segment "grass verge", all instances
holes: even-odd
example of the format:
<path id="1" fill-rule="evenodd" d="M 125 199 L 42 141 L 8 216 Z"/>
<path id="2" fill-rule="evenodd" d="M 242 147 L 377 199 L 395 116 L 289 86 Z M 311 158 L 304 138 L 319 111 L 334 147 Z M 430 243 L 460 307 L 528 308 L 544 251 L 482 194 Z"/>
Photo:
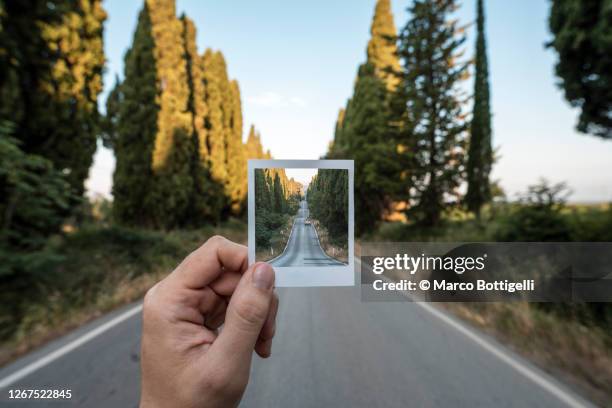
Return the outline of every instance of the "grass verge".
<path id="1" fill-rule="evenodd" d="M 346 264 L 348 264 L 348 246 L 340 246 L 332 244 L 330 238 L 329 234 L 326 228 L 322 226 L 320 222 L 316 219 L 312 219 L 312 223 L 317 233 L 321 247 L 325 253 L 329 256 Z"/>
<path id="2" fill-rule="evenodd" d="M 84 227 L 59 239 L 54 244 L 57 252 L 63 259 L 53 271 L 48 271 L 48 275 L 36 290 L 36 295 L 24 292 L 20 293 L 21 302 L 18 306 L 19 318 L 15 318 L 15 305 L 0 305 L 0 313 L 7 324 L 11 324 L 9 337 L 0 342 L 0 366 L 40 345 L 113 309 L 141 298 L 147 290 L 171 271 L 183 258 L 213 235 L 220 234 L 236 242 L 246 243 L 246 226 L 243 222 L 231 221 L 221 226 L 195 230 L 164 232 L 149 231 L 111 226 L 107 227 L 93 226 Z"/>
<path id="3" fill-rule="evenodd" d="M 534 362 L 546 371 L 570 384 L 597 403 L 603 406 L 612 406 L 612 341 L 611 310 L 608 304 L 569 304 L 554 308 L 550 304 L 516 303 L 442 303 L 443 307 L 453 314 L 495 337 L 519 354 Z M 424 228 L 414 224 L 395 222 L 385 223 L 375 232 L 361 241 L 398 242 L 489 242 L 510 240 L 515 241 L 552 241 L 601 242 L 612 241 L 612 205 L 567 205 L 559 212 L 543 211 L 537 207 L 514 204 L 487 207 L 481 223 L 465 212 L 456 211 L 447 215 L 443 224 L 435 228 Z M 599 306 L 606 311 L 593 313 Z"/>
<path id="4" fill-rule="evenodd" d="M 534 362 L 546 371 L 572 385 L 595 402 L 604 406 L 612 406 L 612 339 L 610 334 L 599 328 L 586 326 L 581 324 L 541 310 L 532 304 L 524 303 L 443 303 L 442 306 L 448 311 L 493 336 L 519 354 Z"/>
<path id="5" fill-rule="evenodd" d="M 294 216 L 285 216 L 284 222 L 272 235 L 269 241 L 269 246 L 263 248 L 259 246 L 257 247 L 256 258 L 257 261 L 269 261 L 277 257 L 282 254 L 289 240 L 295 218 Z"/>

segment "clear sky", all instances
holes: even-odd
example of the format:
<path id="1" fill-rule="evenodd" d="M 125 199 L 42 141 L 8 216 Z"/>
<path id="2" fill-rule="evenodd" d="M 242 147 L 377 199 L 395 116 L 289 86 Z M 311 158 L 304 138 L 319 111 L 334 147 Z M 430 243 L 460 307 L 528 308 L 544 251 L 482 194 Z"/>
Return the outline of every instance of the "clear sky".
<path id="1" fill-rule="evenodd" d="M 292 178 L 296 181 L 300 183 L 305 187 L 310 183 L 312 179 L 317 173 L 317 169 L 307 168 L 302 169 L 294 168 L 289 168 L 285 170 L 285 171 L 288 178 Z"/>
<path id="2" fill-rule="evenodd" d="M 363 62 L 375 0 L 294 1 L 278 0 L 237 0 L 227 1 L 177 0 L 177 13 L 186 12 L 195 22 L 198 29 L 197 41 L 200 51 L 208 47 L 222 50 L 227 60 L 230 76 L 239 80 L 242 94 L 245 129 L 253 122 L 261 132 L 264 147 L 271 149 L 273 156 L 280 159 L 315 159 L 324 154 L 331 139 L 338 110 L 350 96 L 358 64 Z M 607 142 L 577 133 L 574 128 L 577 113 L 565 101 L 557 88 L 553 70 L 556 55 L 543 46 L 550 37 L 547 26 L 549 0 L 518 0 L 512 1 L 486 0 L 488 49 L 491 76 L 494 142 L 500 157 L 493 174 L 511 197 L 542 176 L 554 181 L 566 181 L 574 191 L 572 201 L 612 201 L 612 141 Z M 109 16 L 105 30 L 105 49 L 108 62 L 105 77 L 105 91 L 100 100 L 102 106 L 115 74 L 123 74 L 123 55 L 131 42 L 142 1 L 106 0 L 104 4 Z M 114 164 L 112 153 L 99 148 L 87 185 L 90 193 L 109 194 Z M 475 0 L 464 0 L 457 16 L 463 24 L 474 21 Z M 399 28 L 406 21 L 408 1 L 392 0 L 396 23 Z M 467 53 L 472 54 L 475 33 L 472 26 L 468 31 Z"/>

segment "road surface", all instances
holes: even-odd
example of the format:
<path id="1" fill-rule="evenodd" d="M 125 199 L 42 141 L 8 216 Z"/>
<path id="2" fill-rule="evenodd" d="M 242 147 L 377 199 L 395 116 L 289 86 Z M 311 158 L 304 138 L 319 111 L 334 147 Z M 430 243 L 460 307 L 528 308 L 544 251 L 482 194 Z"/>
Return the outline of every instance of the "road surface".
<path id="1" fill-rule="evenodd" d="M 279 289 L 280 303 L 277 332 L 270 360 L 254 359 L 251 381 L 243 400 L 243 407 L 492 407 L 550 407 L 581 406 L 588 405 L 566 387 L 488 338 L 481 335 L 428 305 L 403 302 L 366 303 L 361 301 L 358 287 Z M 139 396 L 139 341 L 141 322 L 138 305 L 130 305 L 83 327 L 0 370 L 0 385 L 8 376 L 33 363 L 45 363 L 14 383 L 10 388 L 70 388 L 74 398 L 61 404 L 27 401 L 11 405 L 7 404 L 7 387 L 1 390 L 0 405 L 21 407 L 66 406 L 107 407 L 136 407 Z M 106 330 L 75 348 L 70 345 L 102 327 Z"/>
<path id="2" fill-rule="evenodd" d="M 301 201 L 297 216 L 295 218 L 292 230 L 284 252 L 278 257 L 269 262 L 274 266 L 282 267 L 295 266 L 325 266 L 342 265 L 341 262 L 327 255 L 323 250 L 319 242 L 318 236 L 313 225 L 307 222 L 308 212 L 307 201 Z"/>

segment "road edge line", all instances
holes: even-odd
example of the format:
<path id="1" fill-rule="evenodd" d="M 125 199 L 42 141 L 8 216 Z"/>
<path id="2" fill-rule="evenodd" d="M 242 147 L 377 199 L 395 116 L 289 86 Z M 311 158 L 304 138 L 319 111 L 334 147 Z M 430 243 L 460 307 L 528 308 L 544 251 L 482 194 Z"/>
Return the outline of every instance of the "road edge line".
<path id="1" fill-rule="evenodd" d="M 420 301 L 414 302 L 422 308 L 448 325 L 452 327 L 476 343 L 490 353 L 510 366 L 518 372 L 532 381 L 561 401 L 572 407 L 585 407 L 585 404 L 575 396 L 562 389 L 556 384 L 519 360 L 508 354 L 508 352 L 493 344 L 479 335 L 455 320 L 442 311 L 427 303 Z"/>
<path id="2" fill-rule="evenodd" d="M 271 263 L 270 264 L 276 260 L 284 255 L 291 239 L 295 225 L 296 221 L 296 217 L 295 216 L 292 225 L 292 229 L 291 229 L 289 237 L 285 246 L 283 250 L 279 255 L 272 259 L 264 262 L 269 263 Z"/>
<path id="3" fill-rule="evenodd" d="M 313 224 L 312 227 L 314 229 L 318 244 L 320 248 L 324 255 L 326 255 L 328 259 L 329 259 L 336 262 L 337 263 L 344 266 L 349 266 L 349 263 L 345 264 L 337 259 L 334 258 L 327 254 L 325 250 L 322 247 L 318 233 L 318 232 L 315 226 Z"/>
<path id="4" fill-rule="evenodd" d="M 19 369 L 13 373 L 1 379 L 0 380 L 0 390 L 13 384 L 67 354 L 82 345 L 86 343 L 117 325 L 142 311 L 142 302 L 140 304 L 126 311 L 103 324 L 89 331 L 72 341 L 45 355 L 33 362 Z"/>

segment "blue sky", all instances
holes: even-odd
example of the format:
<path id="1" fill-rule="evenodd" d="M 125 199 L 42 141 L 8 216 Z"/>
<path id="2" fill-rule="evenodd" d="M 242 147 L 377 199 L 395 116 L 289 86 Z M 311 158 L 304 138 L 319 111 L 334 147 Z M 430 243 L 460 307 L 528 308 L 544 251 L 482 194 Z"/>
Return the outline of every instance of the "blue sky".
<path id="1" fill-rule="evenodd" d="M 194 20 L 198 29 L 197 39 L 200 52 L 209 47 L 222 50 L 227 60 L 230 76 L 239 80 L 242 94 L 245 129 L 253 122 L 261 132 L 263 144 L 278 159 L 312 159 L 323 155 L 331 138 L 338 110 L 350 96 L 357 67 L 364 59 L 375 0 L 294 1 L 268 0 L 255 1 L 241 0 L 223 1 L 177 0 L 177 12 L 184 12 Z M 577 133 L 574 128 L 577 113 L 564 100 L 554 77 L 555 54 L 543 46 L 550 37 L 547 26 L 549 2 L 545 0 L 516 0 L 511 2 L 491 0 L 485 2 L 491 82 L 494 138 L 500 157 L 493 174 L 511 197 L 542 176 L 554 181 L 566 181 L 574 191 L 573 201 L 612 201 L 612 141 L 607 142 Z M 105 50 L 108 62 L 105 77 L 105 91 L 100 100 L 102 106 L 116 74 L 123 74 L 123 56 L 131 42 L 142 1 L 108 0 L 103 3 L 109 15 L 105 29 Z M 99 149 L 87 184 L 91 194 L 110 194 L 114 160 L 109 150 Z M 474 21 L 475 0 L 465 0 L 457 15 L 462 24 Z M 406 22 L 408 1 L 392 0 L 396 24 L 399 28 Z M 474 27 L 468 29 L 467 56 L 473 53 Z"/>

